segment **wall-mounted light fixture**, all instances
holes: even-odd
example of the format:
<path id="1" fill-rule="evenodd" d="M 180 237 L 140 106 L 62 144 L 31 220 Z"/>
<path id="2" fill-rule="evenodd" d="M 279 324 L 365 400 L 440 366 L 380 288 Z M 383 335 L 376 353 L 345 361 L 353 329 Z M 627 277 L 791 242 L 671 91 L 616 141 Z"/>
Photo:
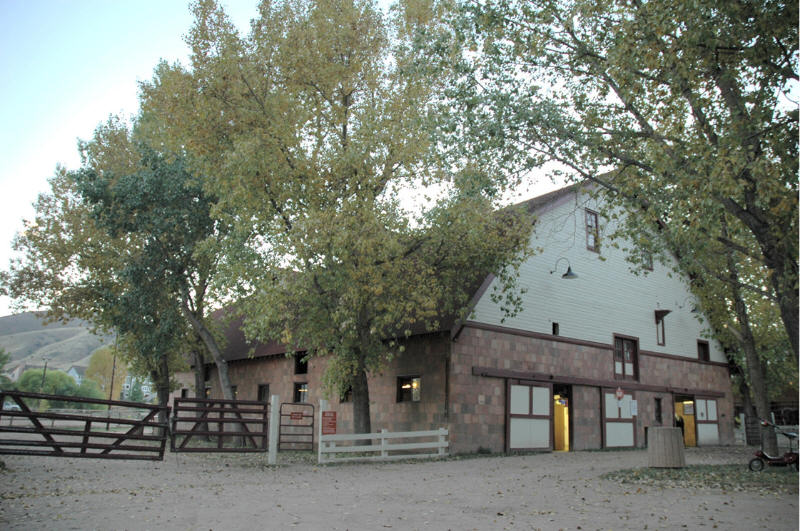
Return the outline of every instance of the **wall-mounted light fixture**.
<path id="1" fill-rule="evenodd" d="M 564 257 L 559 257 L 554 265 L 554 269 L 550 271 L 550 275 L 556 272 L 558 264 L 561 260 L 565 260 L 568 265 L 567 269 L 565 273 L 561 275 L 561 279 L 573 279 L 578 278 L 578 275 L 573 272 L 571 268 L 571 265 L 568 259 Z"/>

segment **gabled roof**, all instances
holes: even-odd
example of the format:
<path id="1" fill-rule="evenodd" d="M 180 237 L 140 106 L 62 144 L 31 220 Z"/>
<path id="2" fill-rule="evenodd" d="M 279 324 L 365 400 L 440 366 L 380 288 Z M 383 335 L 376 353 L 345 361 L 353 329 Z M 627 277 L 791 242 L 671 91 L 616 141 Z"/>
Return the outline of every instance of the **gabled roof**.
<path id="1" fill-rule="evenodd" d="M 224 330 L 225 344 L 222 350 L 222 356 L 227 362 L 284 355 L 291 349 L 277 341 L 272 341 L 264 343 L 259 341 L 248 341 L 242 329 L 244 319 L 243 315 L 234 315 L 235 308 L 229 307 L 213 313 L 212 318 L 224 324 Z M 532 214 L 574 192 L 586 183 L 581 182 L 517 203 L 526 207 L 527 211 Z M 449 332 L 454 339 L 464 325 L 457 320 L 455 315 L 451 314 L 442 316 L 438 319 L 439 325 L 435 330 L 428 330 L 423 323 L 417 323 L 411 327 L 411 335 L 420 335 L 439 332 Z M 474 285 L 468 287 L 468 292 L 473 294 L 468 307 L 471 311 L 494 279 L 494 275 L 489 273 Z"/>

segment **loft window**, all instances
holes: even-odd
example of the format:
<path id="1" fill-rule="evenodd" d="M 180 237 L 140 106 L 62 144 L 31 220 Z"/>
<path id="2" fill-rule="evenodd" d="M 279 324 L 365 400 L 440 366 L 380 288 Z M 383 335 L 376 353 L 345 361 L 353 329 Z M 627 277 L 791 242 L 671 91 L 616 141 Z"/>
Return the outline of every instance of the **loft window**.
<path id="1" fill-rule="evenodd" d="M 304 353 L 297 353 L 294 358 L 295 364 L 295 374 L 307 374 L 308 370 L 308 362 L 304 358 Z"/>
<path id="2" fill-rule="evenodd" d="M 397 382 L 397 402 L 416 402 L 420 401 L 421 381 L 421 376 L 405 376 L 403 377 L 398 377 Z"/>
<path id="3" fill-rule="evenodd" d="M 181 398 L 188 398 L 189 391 L 190 390 L 186 388 L 182 388 L 180 391 L 181 395 Z"/>
<path id="4" fill-rule="evenodd" d="M 665 339 L 665 329 L 664 320 L 665 316 L 671 312 L 671 310 L 655 310 L 655 318 L 657 341 L 657 345 L 664 346 L 666 342 Z"/>
<path id="5" fill-rule="evenodd" d="M 701 361 L 710 361 L 710 355 L 709 344 L 707 341 L 699 340 L 697 342 L 698 359 Z"/>
<path id="6" fill-rule="evenodd" d="M 586 233 L 586 241 L 587 249 L 595 252 L 599 252 L 599 233 L 598 214 L 590 210 L 586 209 L 585 213 Z"/>
<path id="7" fill-rule="evenodd" d="M 295 383 L 294 386 L 293 401 L 296 403 L 304 403 L 308 402 L 308 383 Z"/>
<path id="8" fill-rule="evenodd" d="M 270 388 L 269 384 L 258 384 L 257 399 L 260 402 L 269 402 L 270 396 L 269 392 Z"/>
<path id="9" fill-rule="evenodd" d="M 559 323 L 555 322 L 553 322 L 552 325 L 552 335 L 557 336 L 559 335 Z"/>
<path id="10" fill-rule="evenodd" d="M 618 379 L 628 379 L 635 380 L 637 377 L 638 353 L 638 343 L 636 339 L 620 337 L 615 337 L 614 346 L 614 376 Z"/>

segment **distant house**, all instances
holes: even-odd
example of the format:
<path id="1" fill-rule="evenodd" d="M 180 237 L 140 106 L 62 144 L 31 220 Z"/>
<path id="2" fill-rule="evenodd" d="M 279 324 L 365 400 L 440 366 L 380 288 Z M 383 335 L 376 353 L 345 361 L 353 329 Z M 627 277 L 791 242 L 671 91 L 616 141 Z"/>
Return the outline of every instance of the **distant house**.
<path id="1" fill-rule="evenodd" d="M 603 218 L 604 205 L 583 186 L 573 186 L 525 202 L 535 219 L 530 245 L 540 251 L 528 258 L 521 268 L 522 312 L 508 318 L 490 295 L 495 276 L 489 275 L 473 296 L 471 317 L 462 323 L 442 319 L 439 330 L 414 334 L 407 340 L 405 352 L 369 378 L 371 424 L 373 430 L 407 431 L 449 427 L 451 450 L 458 454 L 480 451 L 571 450 L 646 447 L 649 427 L 670 426 L 678 416 L 685 426 L 685 443 L 690 446 L 733 443 L 733 396 L 727 362 L 720 344 L 712 339 L 685 281 L 671 266 L 643 259 L 643 270 L 633 270 L 622 249 L 633 244 L 619 241 L 619 248 L 603 240 L 616 221 Z M 322 376 L 327 363 L 324 357 L 302 361 L 302 353 L 293 353 L 277 343 L 247 344 L 235 321 L 228 329 L 225 352 L 229 375 L 240 400 L 266 400 L 269 395 L 279 395 L 282 402 L 317 404 L 322 395 Z M 352 401 L 348 394 L 330 398 L 329 406 L 338 413 L 340 431 L 352 430 Z M 210 363 L 205 369 L 206 396 L 222 397 L 216 371 Z"/>
<path id="2" fill-rule="evenodd" d="M 17 382 L 24 372 L 30 369 L 38 369 L 43 368 L 43 366 L 37 365 L 33 365 L 25 363 L 21 363 L 14 368 L 10 371 L 6 373 L 12 382 Z"/>
<path id="3" fill-rule="evenodd" d="M 68 375 L 73 378 L 77 385 L 81 385 L 83 380 L 85 376 L 86 367 L 80 366 L 72 365 L 67 372 Z"/>
<path id="4" fill-rule="evenodd" d="M 153 382 L 148 378 L 142 378 L 128 374 L 123 385 L 121 396 L 121 400 L 127 400 L 130 396 L 131 391 L 133 388 L 134 384 L 138 382 L 141 386 L 141 389 L 144 396 L 144 402 L 149 402 L 155 397 Z"/>

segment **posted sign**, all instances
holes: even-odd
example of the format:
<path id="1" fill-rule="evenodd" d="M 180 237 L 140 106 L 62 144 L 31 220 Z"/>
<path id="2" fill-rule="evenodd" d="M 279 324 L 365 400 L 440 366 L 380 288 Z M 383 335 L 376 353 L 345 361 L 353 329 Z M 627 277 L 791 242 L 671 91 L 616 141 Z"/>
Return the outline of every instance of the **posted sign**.
<path id="1" fill-rule="evenodd" d="M 336 434 L 337 414 L 335 411 L 322 411 L 322 435 L 332 435 Z"/>

